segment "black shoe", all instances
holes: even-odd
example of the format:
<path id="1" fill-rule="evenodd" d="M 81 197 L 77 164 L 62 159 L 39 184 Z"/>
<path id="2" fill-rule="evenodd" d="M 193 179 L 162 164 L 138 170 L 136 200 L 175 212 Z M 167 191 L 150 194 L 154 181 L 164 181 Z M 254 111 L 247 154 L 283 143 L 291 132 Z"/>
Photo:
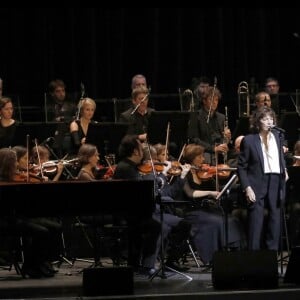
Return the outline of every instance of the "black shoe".
<path id="1" fill-rule="evenodd" d="M 22 267 L 21 272 L 24 277 L 28 276 L 29 277 L 34 279 L 38 279 L 43 277 L 43 275 L 40 269 L 36 266 L 28 266 L 24 264 Z"/>
<path id="2" fill-rule="evenodd" d="M 166 267 L 168 267 L 175 270 L 180 272 L 184 272 L 189 270 L 189 267 L 186 267 L 181 265 L 176 262 L 171 261 L 167 261 L 166 263 Z"/>
<path id="3" fill-rule="evenodd" d="M 49 271 L 50 272 L 54 274 L 58 272 L 58 271 L 56 268 L 55 270 L 53 266 L 50 262 L 46 261 L 43 263 L 41 264 L 44 265 Z"/>
<path id="4" fill-rule="evenodd" d="M 42 263 L 39 265 L 39 269 L 42 274 L 43 277 L 53 277 L 54 275 L 54 273 L 47 268 L 44 263 Z"/>

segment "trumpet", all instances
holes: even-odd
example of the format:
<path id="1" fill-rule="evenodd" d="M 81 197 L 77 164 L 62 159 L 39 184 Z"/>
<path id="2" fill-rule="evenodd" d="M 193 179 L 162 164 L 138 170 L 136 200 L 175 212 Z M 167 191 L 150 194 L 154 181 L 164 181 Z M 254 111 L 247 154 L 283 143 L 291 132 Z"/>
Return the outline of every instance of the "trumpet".
<path id="1" fill-rule="evenodd" d="M 237 90 L 238 95 L 239 113 L 239 117 L 245 116 L 249 117 L 250 113 L 250 103 L 249 90 L 248 83 L 245 81 L 241 81 L 238 86 L 238 92 Z"/>

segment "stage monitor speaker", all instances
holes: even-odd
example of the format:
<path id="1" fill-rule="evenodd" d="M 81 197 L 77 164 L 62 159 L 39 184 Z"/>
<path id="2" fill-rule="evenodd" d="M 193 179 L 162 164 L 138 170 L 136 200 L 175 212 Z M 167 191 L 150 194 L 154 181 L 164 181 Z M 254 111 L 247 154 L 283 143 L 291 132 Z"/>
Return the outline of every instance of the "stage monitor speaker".
<path id="1" fill-rule="evenodd" d="M 300 284 L 300 278 L 299 274 L 300 268 L 300 246 L 298 246 L 292 249 L 288 264 L 285 275 L 284 280 L 285 283 L 291 283 Z"/>
<path id="2" fill-rule="evenodd" d="M 133 294 L 134 287 L 133 278 L 133 269 L 130 267 L 101 267 L 99 268 L 87 268 L 83 270 L 83 282 L 82 286 L 83 290 L 83 296 L 90 296 L 123 295 L 129 295 Z"/>
<path id="3" fill-rule="evenodd" d="M 216 252 L 213 257 L 212 281 L 215 289 L 237 289 L 241 288 L 254 289 L 261 289 L 278 288 L 278 275 L 277 252 L 269 250 L 260 250 L 258 251 L 247 251 L 225 252 Z"/>

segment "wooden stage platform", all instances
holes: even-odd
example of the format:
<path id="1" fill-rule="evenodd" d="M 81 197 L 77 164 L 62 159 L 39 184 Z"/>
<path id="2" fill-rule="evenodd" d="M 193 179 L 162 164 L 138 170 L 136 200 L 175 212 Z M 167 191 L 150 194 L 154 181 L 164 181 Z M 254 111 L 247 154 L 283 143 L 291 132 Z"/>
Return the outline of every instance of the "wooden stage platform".
<path id="1" fill-rule="evenodd" d="M 199 269 L 191 256 L 185 264 L 191 269 L 184 273 L 193 279 L 189 279 L 185 276 L 167 271 L 167 278 L 163 279 L 157 276 L 150 280 L 146 276 L 134 274 L 133 279 L 133 290 L 131 295 L 114 295 L 113 289 L 110 296 L 104 296 L 88 297 L 83 294 L 83 270 L 90 267 L 90 262 L 76 261 L 72 266 L 65 262 L 61 264 L 56 275 L 52 278 L 34 279 L 24 279 L 16 273 L 14 268 L 10 270 L 0 269 L 0 299 L 148 299 L 241 299 L 245 300 L 252 299 L 258 300 L 279 299 L 300 299 L 300 287 L 294 284 L 283 283 L 283 274 L 281 274 L 282 265 L 278 264 L 279 276 L 279 284 L 278 288 L 270 289 L 258 289 L 260 290 L 242 288 L 233 290 L 218 290 L 213 287 L 212 280 L 212 271 L 202 266 Z M 111 284 L 116 291 L 122 284 L 118 275 Z M 102 261 L 104 267 L 112 267 L 111 259 L 103 258 Z M 104 282 L 99 278 L 99 286 Z M 283 272 L 285 272 L 286 264 L 284 264 Z"/>

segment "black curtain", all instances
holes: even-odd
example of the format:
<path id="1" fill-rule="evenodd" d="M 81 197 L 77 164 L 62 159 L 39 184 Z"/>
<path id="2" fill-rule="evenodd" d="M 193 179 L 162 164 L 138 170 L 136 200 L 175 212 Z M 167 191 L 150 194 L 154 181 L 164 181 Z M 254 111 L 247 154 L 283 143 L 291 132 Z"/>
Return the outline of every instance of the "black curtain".
<path id="1" fill-rule="evenodd" d="M 192 78 L 206 75 L 212 78 L 216 76 L 218 80 L 218 86 L 224 95 L 220 106 L 228 105 L 230 111 L 234 117 L 237 113 L 237 88 L 240 81 L 249 81 L 259 87 L 263 86 L 264 79 L 270 75 L 280 79 L 281 91 L 291 92 L 300 87 L 298 77 L 300 44 L 299 27 L 299 9 L 295 8 L 250 9 L 240 8 L 236 9 L 214 8 L 174 8 L 164 9 L 160 8 L 136 9 L 121 8 L 117 9 L 74 8 L 20 9 L 2 8 L 0 22 L 1 27 L 0 68 L 0 76 L 4 82 L 4 94 L 18 94 L 22 105 L 43 103 L 43 95 L 51 79 L 62 78 L 67 85 L 67 90 L 74 92 L 80 90 L 80 81 L 85 84 L 88 95 L 93 98 L 124 98 L 130 96 L 131 77 L 139 72 L 146 76 L 153 93 L 176 93 L 179 88 L 189 88 Z"/>

